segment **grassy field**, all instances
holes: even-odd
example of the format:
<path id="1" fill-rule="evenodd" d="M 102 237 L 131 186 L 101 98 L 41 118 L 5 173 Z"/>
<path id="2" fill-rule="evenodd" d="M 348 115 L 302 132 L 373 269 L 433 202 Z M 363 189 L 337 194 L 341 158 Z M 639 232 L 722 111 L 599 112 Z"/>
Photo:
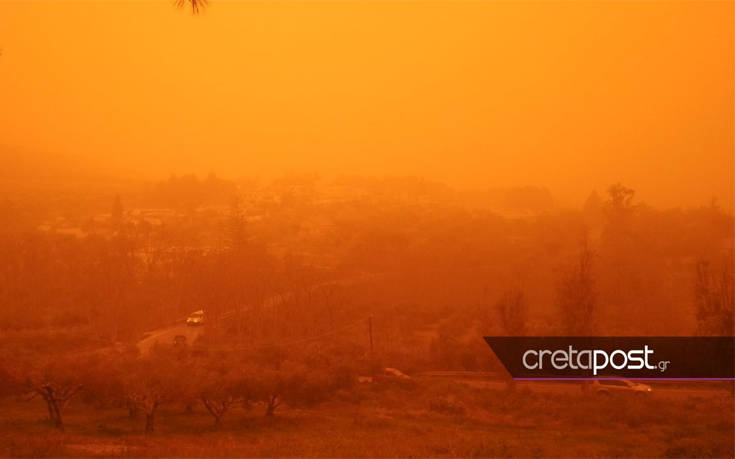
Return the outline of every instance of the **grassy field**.
<path id="1" fill-rule="evenodd" d="M 65 418 L 66 432 L 56 432 L 45 419 L 45 407 L 40 401 L 2 400 L 0 404 L 0 455 L 33 457 L 88 456 L 122 457 L 301 456 L 402 456 L 486 457 L 493 456 L 541 457 L 732 457 L 735 453 L 734 405 L 732 397 L 724 392 L 678 398 L 606 399 L 580 393 L 556 394 L 533 392 L 522 388 L 514 391 L 480 388 L 449 381 L 425 381 L 405 385 L 385 384 L 367 385 L 339 394 L 333 402 L 307 408 L 283 407 L 275 417 L 263 417 L 263 406 L 236 407 L 218 430 L 213 428 L 212 419 L 200 404 L 189 411 L 182 405 L 166 405 L 158 415 L 155 433 L 143 434 L 143 420 L 130 417 L 123 408 L 95 408 L 77 400 L 69 406 Z"/>

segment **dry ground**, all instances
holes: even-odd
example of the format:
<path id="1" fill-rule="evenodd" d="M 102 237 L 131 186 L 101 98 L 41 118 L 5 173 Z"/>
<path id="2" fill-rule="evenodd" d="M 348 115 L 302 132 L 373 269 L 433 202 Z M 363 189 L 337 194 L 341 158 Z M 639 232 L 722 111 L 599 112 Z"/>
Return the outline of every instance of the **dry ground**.
<path id="1" fill-rule="evenodd" d="M 513 392 L 468 386 L 454 381 L 425 381 L 420 383 L 398 385 L 391 383 L 365 386 L 340 394 L 335 401 L 311 408 L 285 408 L 272 418 L 263 417 L 262 407 L 238 408 L 232 411 L 220 430 L 214 430 L 205 409 L 197 405 L 188 413 L 182 405 L 168 405 L 159 413 L 156 433 L 143 435 L 143 419 L 131 419 L 125 410 L 117 408 L 94 408 L 78 400 L 68 407 L 65 433 L 56 432 L 46 423 L 44 406 L 36 400 L 30 402 L 8 399 L 0 401 L 0 455 L 5 456 L 205 457 L 218 456 L 363 456 L 413 456 L 484 457 L 491 456 L 556 457 L 733 457 L 735 450 L 734 406 L 732 397 L 722 390 L 709 396 L 690 396 L 675 400 L 653 397 L 645 399 L 617 398 L 609 400 L 573 392 L 567 394 L 532 392 L 522 388 Z"/>

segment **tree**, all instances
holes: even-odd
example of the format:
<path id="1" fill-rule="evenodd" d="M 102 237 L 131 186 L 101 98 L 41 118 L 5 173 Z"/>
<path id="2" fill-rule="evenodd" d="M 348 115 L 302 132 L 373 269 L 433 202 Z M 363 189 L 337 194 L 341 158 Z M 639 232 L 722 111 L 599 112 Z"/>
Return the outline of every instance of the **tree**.
<path id="1" fill-rule="evenodd" d="M 214 426 L 219 428 L 226 413 L 236 404 L 250 399 L 250 379 L 246 373 L 240 370 L 240 365 L 236 362 L 223 361 L 218 362 L 205 362 L 197 367 L 194 374 L 194 386 L 193 395 L 200 400 L 214 419 Z"/>
<path id="2" fill-rule="evenodd" d="M 308 360 L 303 355 L 295 360 L 286 360 L 278 352 L 274 353 L 272 349 L 263 348 L 248 356 L 248 363 L 240 370 L 244 376 L 237 377 L 235 385 L 239 398 L 246 401 L 255 400 L 262 402 L 266 405 L 265 416 L 273 416 L 278 408 L 285 403 L 291 406 L 298 405 L 309 405 L 323 400 L 331 391 L 346 387 L 344 372 L 325 364 L 311 364 L 307 367 L 304 361 Z M 293 352 L 299 353 L 298 349 Z"/>
<path id="3" fill-rule="evenodd" d="M 499 299 L 496 304 L 496 310 L 499 316 L 501 325 L 506 334 L 514 336 L 521 336 L 526 333 L 528 317 L 528 308 L 523 291 L 519 288 L 511 288 L 504 293 Z"/>
<path id="4" fill-rule="evenodd" d="M 273 416 L 277 408 L 281 406 L 284 402 L 290 405 L 313 402 L 324 397 L 328 388 L 325 379 L 314 376 L 309 378 L 305 369 L 298 365 L 292 364 L 283 367 L 279 370 L 265 370 L 258 373 L 256 381 L 259 397 L 266 405 L 266 416 Z"/>
<path id="5" fill-rule="evenodd" d="M 208 0 L 175 0 L 175 5 L 181 8 L 185 7 L 187 4 L 191 5 L 193 15 L 194 14 L 199 14 L 200 10 L 207 6 Z"/>
<path id="6" fill-rule="evenodd" d="M 240 250 L 244 248 L 246 244 L 245 223 L 245 219 L 244 212 L 242 208 L 242 201 L 239 195 L 233 195 L 231 199 L 228 220 L 228 228 L 227 228 L 230 247 L 234 250 Z"/>
<path id="7" fill-rule="evenodd" d="M 560 314 L 564 332 L 570 335 L 585 335 L 590 332 L 593 324 L 596 302 L 596 288 L 593 273 L 593 261 L 594 255 L 585 238 L 582 244 L 577 261 L 563 272 L 557 286 L 557 304 Z"/>
<path id="8" fill-rule="evenodd" d="M 526 334 L 528 317 L 528 307 L 522 289 L 515 287 L 506 291 L 498 300 L 496 304 L 496 310 L 498 314 L 500 324 L 507 335 L 514 336 L 522 336 Z M 515 380 L 511 377 L 507 382 L 507 387 L 510 391 L 515 389 Z"/>
<path id="9" fill-rule="evenodd" d="M 116 195 L 113 201 L 111 212 L 111 217 L 110 221 L 113 228 L 117 231 L 121 230 L 123 224 L 124 210 L 121 201 L 120 196 Z"/>
<path id="10" fill-rule="evenodd" d="M 732 260 L 727 260 L 720 268 L 718 272 L 714 272 L 709 262 L 703 261 L 698 262 L 696 266 L 695 295 L 697 326 L 697 333 L 701 335 L 730 336 L 735 332 L 735 326 L 733 317 L 735 306 L 735 299 L 734 290 L 735 280 L 733 273 Z"/>
<path id="11" fill-rule="evenodd" d="M 620 216 L 628 212 L 633 207 L 632 200 L 635 194 L 634 190 L 626 187 L 619 183 L 610 186 L 607 191 L 608 197 L 609 197 L 606 203 L 606 209 L 610 217 Z"/>
<path id="12" fill-rule="evenodd" d="M 56 359 L 16 360 L 7 364 L 5 370 L 17 386 L 22 387 L 31 394 L 30 399 L 40 396 L 46 404 L 50 421 L 54 427 L 60 430 L 64 430 L 63 413 L 68 404 L 82 389 L 82 370 L 84 366 L 69 359 L 61 358 Z"/>
<path id="13" fill-rule="evenodd" d="M 597 191 L 593 190 L 583 204 L 583 214 L 589 225 L 594 226 L 599 226 L 603 221 L 604 213 L 603 201 Z"/>
<path id="14" fill-rule="evenodd" d="M 149 358 L 126 360 L 120 364 L 118 375 L 121 381 L 121 387 L 125 400 L 145 414 L 145 433 L 154 432 L 156 415 L 160 406 L 178 399 L 185 399 L 191 381 L 188 370 L 181 361 L 176 360 L 174 356 L 168 353 L 154 353 Z"/>
<path id="15" fill-rule="evenodd" d="M 255 367 L 251 370 L 253 377 L 251 388 L 255 398 L 264 401 L 267 407 L 265 416 L 273 416 L 277 407 L 281 405 L 284 398 L 288 398 L 296 387 L 301 381 L 302 369 L 286 361 L 286 356 L 282 349 L 277 346 L 262 346 L 250 358 Z"/>

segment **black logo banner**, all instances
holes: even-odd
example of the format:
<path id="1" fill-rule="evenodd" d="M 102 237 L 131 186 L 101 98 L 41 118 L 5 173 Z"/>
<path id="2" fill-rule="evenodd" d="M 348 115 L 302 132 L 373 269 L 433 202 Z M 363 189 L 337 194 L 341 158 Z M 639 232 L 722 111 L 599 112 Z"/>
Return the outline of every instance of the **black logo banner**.
<path id="1" fill-rule="evenodd" d="M 520 379 L 602 379 L 607 378 L 681 380 L 735 380 L 735 337 L 555 337 L 485 337 L 486 341 L 513 378 Z"/>

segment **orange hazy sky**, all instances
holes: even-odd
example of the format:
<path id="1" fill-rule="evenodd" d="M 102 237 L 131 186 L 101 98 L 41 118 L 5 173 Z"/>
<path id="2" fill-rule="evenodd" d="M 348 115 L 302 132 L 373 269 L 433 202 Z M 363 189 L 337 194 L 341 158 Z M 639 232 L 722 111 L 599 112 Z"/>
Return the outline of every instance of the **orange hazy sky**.
<path id="1" fill-rule="evenodd" d="M 619 181 L 637 190 L 641 199 L 657 205 L 698 205 L 715 196 L 732 208 L 735 183 L 734 146 L 734 5 L 732 1 L 521 2 L 499 1 L 248 1 L 216 0 L 198 17 L 173 7 L 171 1 L 0 1 L 0 144 L 74 157 L 129 176 L 164 177 L 171 173 L 214 171 L 225 177 L 260 176 L 289 172 L 352 173 L 370 175 L 418 175 L 472 188 L 530 184 L 548 186 L 561 200 L 580 201 L 592 190 Z"/>

